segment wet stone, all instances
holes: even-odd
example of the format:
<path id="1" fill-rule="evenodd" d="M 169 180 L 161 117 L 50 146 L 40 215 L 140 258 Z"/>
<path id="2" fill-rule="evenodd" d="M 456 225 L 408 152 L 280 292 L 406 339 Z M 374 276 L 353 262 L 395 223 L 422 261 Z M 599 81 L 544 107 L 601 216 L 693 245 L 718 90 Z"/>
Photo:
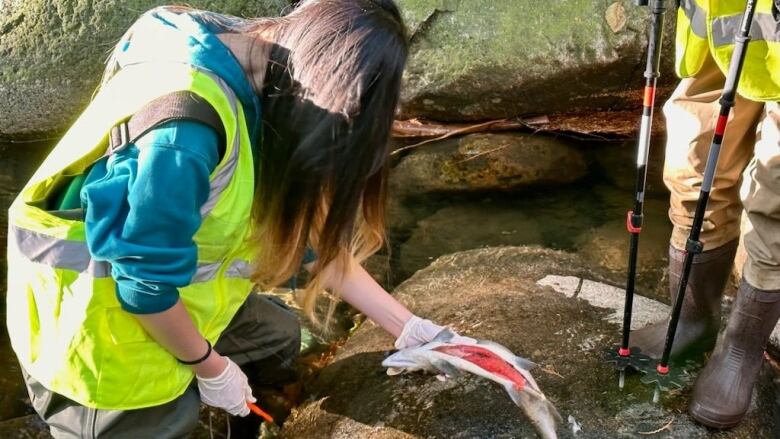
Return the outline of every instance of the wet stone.
<path id="1" fill-rule="evenodd" d="M 589 266 L 599 267 L 612 274 L 614 278 L 624 283 L 628 269 L 628 258 L 630 250 L 630 235 L 626 229 L 626 213 L 632 207 L 631 198 L 626 198 L 624 191 L 607 189 L 605 210 L 609 219 L 599 226 L 588 229 L 577 237 L 575 245 L 577 251 Z M 638 245 L 637 292 L 662 301 L 668 301 L 668 280 L 666 276 L 666 270 L 668 258 L 668 245 L 672 227 L 667 215 L 669 201 L 666 197 L 645 198 L 644 211 L 644 222 Z"/>
<path id="2" fill-rule="evenodd" d="M 418 270 L 427 266 L 438 256 L 475 248 L 506 245 L 527 245 L 542 242 L 543 238 L 540 226 L 534 218 L 521 212 L 514 206 L 507 206 L 496 203 L 491 204 L 479 203 L 463 203 L 442 208 L 429 217 L 418 222 L 410 237 L 401 247 L 398 268 L 398 276 L 404 280 Z"/>
<path id="3" fill-rule="evenodd" d="M 769 368 L 765 367 L 747 419 L 735 429 L 717 434 L 698 425 L 686 414 L 692 382 L 681 390 L 664 394 L 661 405 L 651 404 L 653 389 L 640 383 L 638 374 L 629 374 L 624 391 L 617 388 L 617 373 L 601 360 L 603 351 L 619 339 L 619 325 L 610 321 L 619 291 L 610 290 L 573 254 L 530 247 L 505 247 L 474 250 L 443 256 L 399 286 L 394 294 L 416 313 L 440 323 L 452 325 L 459 333 L 496 341 L 540 365 L 533 373 L 543 391 L 557 406 L 565 420 L 557 432 L 564 438 L 664 437 L 669 438 L 771 438 L 776 425 L 773 417 L 776 401 Z M 392 347 L 392 338 L 368 321 L 353 335 L 313 385 L 311 398 L 295 411 L 282 430 L 286 438 L 501 438 L 534 437 L 533 430 L 502 388 L 480 377 L 465 376 L 441 382 L 431 375 L 412 374 L 388 378 L 379 363 Z M 647 318 L 655 318 L 665 313 L 666 308 L 651 309 Z M 554 285 L 537 283 L 548 276 L 560 276 Z M 683 366 L 694 378 L 700 363 Z"/>
<path id="4" fill-rule="evenodd" d="M 47 439 L 51 438 L 46 425 L 37 415 L 30 415 L 2 421 L 0 421 L 0 437 L 4 438 Z"/>
<path id="5" fill-rule="evenodd" d="M 583 155 L 573 144 L 551 136 L 512 133 L 508 134 L 473 134 L 455 139 L 449 139 L 420 146 L 404 157 L 392 171 L 390 181 L 391 190 L 400 194 L 415 196 L 434 193 L 468 193 L 496 191 L 512 191 L 535 186 L 571 183 L 587 174 L 587 163 Z"/>

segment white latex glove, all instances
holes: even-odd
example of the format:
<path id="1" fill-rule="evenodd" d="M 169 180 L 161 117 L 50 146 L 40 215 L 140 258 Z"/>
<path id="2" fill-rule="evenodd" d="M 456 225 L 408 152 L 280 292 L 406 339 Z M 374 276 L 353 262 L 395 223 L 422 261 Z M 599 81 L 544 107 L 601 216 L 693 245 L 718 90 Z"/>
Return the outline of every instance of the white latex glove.
<path id="1" fill-rule="evenodd" d="M 212 378 L 204 378 L 196 375 L 201 398 L 202 402 L 210 406 L 223 409 L 232 415 L 242 416 L 247 416 L 250 412 L 246 402 L 256 402 L 256 398 L 253 395 L 246 376 L 234 362 L 227 357 L 223 357 L 227 360 L 227 365 L 220 375 Z"/>
<path id="2" fill-rule="evenodd" d="M 400 335 L 396 340 L 394 345 L 398 350 L 402 349 L 419 346 L 433 340 L 445 327 L 438 325 L 427 319 L 422 319 L 414 314 L 405 324 Z M 461 336 L 455 333 L 455 337 L 452 339 L 452 343 L 460 343 L 469 344 L 477 342 L 473 338 Z"/>

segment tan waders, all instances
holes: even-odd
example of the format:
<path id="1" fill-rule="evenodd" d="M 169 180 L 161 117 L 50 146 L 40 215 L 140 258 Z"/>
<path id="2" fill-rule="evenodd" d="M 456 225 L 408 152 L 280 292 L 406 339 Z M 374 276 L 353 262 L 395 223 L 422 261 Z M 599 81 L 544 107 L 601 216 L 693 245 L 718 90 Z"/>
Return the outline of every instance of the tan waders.
<path id="1" fill-rule="evenodd" d="M 744 209 L 745 223 L 741 231 L 748 258 L 743 268 L 743 277 L 737 298 L 725 332 L 718 341 L 715 352 L 698 379 L 690 409 L 693 417 L 708 426 L 723 428 L 735 425 L 744 417 L 763 358 L 763 350 L 780 314 L 780 107 L 777 102 L 756 102 L 737 95 L 721 151 L 700 238 L 704 245 L 704 252 L 695 257 L 672 353 L 673 359 L 690 350 L 709 351 L 719 327 L 721 296 L 730 272 L 737 240 L 740 236 L 740 217 Z M 709 57 L 695 77 L 683 79 L 664 107 L 668 134 L 664 174 L 664 180 L 671 193 L 669 216 L 674 226 L 671 242 L 669 269 L 672 294 L 676 293 L 683 250 L 689 234 L 703 177 L 707 157 L 720 106 L 718 101 L 726 78 Z M 664 342 L 667 320 L 632 333 L 631 341 L 656 359 Z"/>

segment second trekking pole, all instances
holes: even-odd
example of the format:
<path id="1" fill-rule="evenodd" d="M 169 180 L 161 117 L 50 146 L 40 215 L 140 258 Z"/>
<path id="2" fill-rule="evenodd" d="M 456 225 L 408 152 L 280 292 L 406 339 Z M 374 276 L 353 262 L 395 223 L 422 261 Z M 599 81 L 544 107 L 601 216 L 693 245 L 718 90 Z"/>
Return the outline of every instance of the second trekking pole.
<path id="1" fill-rule="evenodd" d="M 638 348 L 630 348 L 629 339 L 631 327 L 633 303 L 637 266 L 639 239 L 643 221 L 643 209 L 649 151 L 657 80 L 660 75 L 660 61 L 663 37 L 664 15 L 666 8 L 666 0 L 652 0 L 638 3 L 642 5 L 650 4 L 653 17 L 648 38 L 646 69 L 644 73 L 645 80 L 643 111 L 640 122 L 640 130 L 637 145 L 637 160 L 636 187 L 634 203 L 634 209 L 627 213 L 626 226 L 630 236 L 630 247 L 624 309 L 624 313 L 621 344 L 606 352 L 606 361 L 619 371 L 619 386 L 622 390 L 624 385 L 626 368 L 638 369 L 650 362 L 650 358 L 642 354 Z"/>
<path id="2" fill-rule="evenodd" d="M 642 378 L 643 382 L 656 385 L 653 401 L 657 402 L 660 397 L 660 390 L 682 386 L 681 380 L 682 376 L 678 373 L 672 373 L 669 363 L 670 357 L 694 256 L 703 251 L 703 245 L 699 238 L 708 201 L 714 179 L 720 151 L 730 111 L 733 106 L 750 36 L 750 32 L 757 0 L 747 0 L 739 31 L 735 38 L 735 46 L 720 101 L 721 106 L 708 156 L 699 196 L 689 236 L 686 243 L 683 267 L 677 294 L 669 324 L 662 357 L 654 369 L 650 368 L 644 370 L 647 374 Z"/>

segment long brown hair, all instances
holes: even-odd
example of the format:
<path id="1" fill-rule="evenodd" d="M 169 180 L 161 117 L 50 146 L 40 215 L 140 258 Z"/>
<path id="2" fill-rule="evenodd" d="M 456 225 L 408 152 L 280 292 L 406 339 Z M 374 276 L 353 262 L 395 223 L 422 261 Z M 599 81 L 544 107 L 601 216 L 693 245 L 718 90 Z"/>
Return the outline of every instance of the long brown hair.
<path id="1" fill-rule="evenodd" d="M 258 250 L 253 280 L 263 287 L 277 286 L 297 273 L 308 245 L 318 254 L 303 300 L 304 311 L 312 318 L 317 294 L 322 291 L 324 269 L 335 262 L 344 275 L 351 257 L 361 262 L 384 244 L 384 211 L 387 182 L 388 139 L 398 98 L 402 74 L 408 51 L 406 33 L 399 11 L 392 0 L 307 0 L 273 26 L 274 41 L 262 96 L 263 132 L 259 158 L 253 215 L 256 227 L 251 240 Z"/>
<path id="2" fill-rule="evenodd" d="M 226 32 L 253 34 L 273 39 L 261 97 L 263 127 L 258 151 L 253 212 L 254 227 L 250 242 L 257 250 L 253 279 L 262 289 L 278 286 L 297 274 L 308 246 L 318 257 L 310 276 L 302 302 L 305 313 L 315 321 L 314 305 L 324 283 L 323 270 L 335 262 L 344 275 L 351 257 L 361 262 L 381 247 L 385 241 L 384 216 L 387 181 L 388 140 L 398 99 L 402 74 L 408 51 L 406 30 L 398 9 L 392 0 L 304 0 L 287 15 L 279 18 L 246 19 L 180 6 L 161 7 L 177 13 L 188 13 Z M 107 82 L 117 69 L 114 52 L 108 60 L 103 82 Z M 126 40 L 134 32 L 131 27 L 121 39 Z"/>

